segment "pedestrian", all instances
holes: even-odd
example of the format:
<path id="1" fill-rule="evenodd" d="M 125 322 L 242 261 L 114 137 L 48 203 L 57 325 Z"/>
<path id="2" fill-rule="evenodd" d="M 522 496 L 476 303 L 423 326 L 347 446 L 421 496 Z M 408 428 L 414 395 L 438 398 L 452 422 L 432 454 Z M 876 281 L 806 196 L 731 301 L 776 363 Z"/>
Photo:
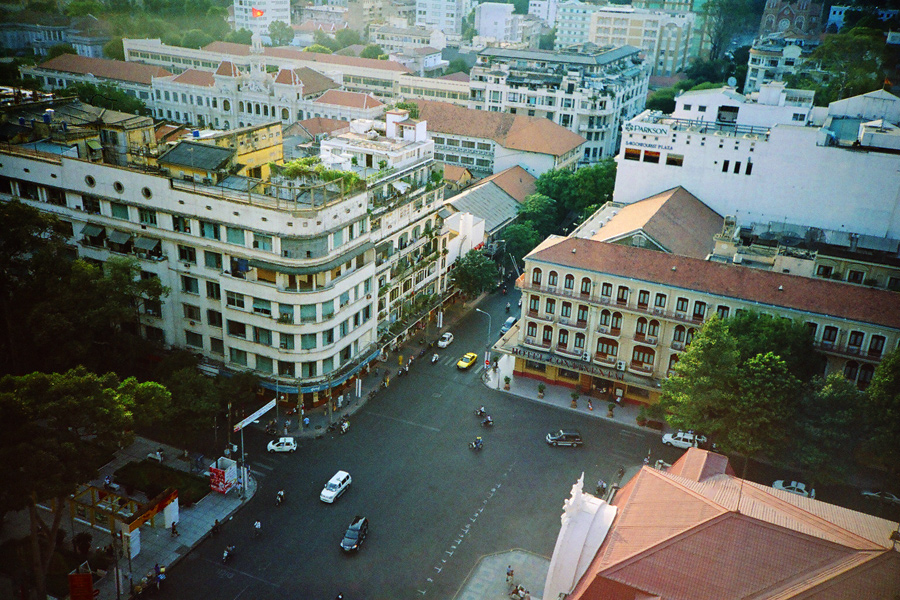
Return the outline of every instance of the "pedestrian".
<path id="1" fill-rule="evenodd" d="M 154 568 L 157 579 L 161 571 L 158 563 L 156 563 Z"/>
<path id="2" fill-rule="evenodd" d="M 180 534 L 177 530 L 177 522 L 173 522 L 171 526 L 171 535 L 172 537 L 176 537 L 180 535 Z"/>
<path id="3" fill-rule="evenodd" d="M 513 581 L 514 571 L 511 566 L 512 565 L 509 565 L 506 572 L 506 581 L 507 583 Z"/>
<path id="4" fill-rule="evenodd" d="M 212 527 L 212 534 L 216 536 L 219 532 L 220 526 L 218 519 L 215 519 L 214 523 Z"/>
<path id="5" fill-rule="evenodd" d="M 304 417 L 303 422 L 304 428 L 308 428 L 310 422 L 309 417 Z"/>
<path id="6" fill-rule="evenodd" d="M 288 433 L 288 422 L 286 421 L 284 425 L 284 435 L 287 435 Z"/>
<path id="7" fill-rule="evenodd" d="M 591 399 L 588 399 L 588 407 L 589 411 L 593 411 L 593 407 Z"/>

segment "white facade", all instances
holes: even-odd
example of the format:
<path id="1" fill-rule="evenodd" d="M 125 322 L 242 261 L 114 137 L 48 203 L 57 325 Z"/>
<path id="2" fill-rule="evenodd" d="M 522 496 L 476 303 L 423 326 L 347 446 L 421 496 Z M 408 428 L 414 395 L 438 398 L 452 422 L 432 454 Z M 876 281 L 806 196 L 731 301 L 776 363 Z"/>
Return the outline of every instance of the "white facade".
<path id="1" fill-rule="evenodd" d="M 839 30 L 844 26 L 844 16 L 847 11 L 861 11 L 866 13 L 874 14 L 880 21 L 886 21 L 894 17 L 900 12 L 896 9 L 891 9 L 875 7 L 855 6 L 849 6 L 845 5 L 841 6 L 834 5 L 830 7 L 829 14 L 826 26 L 833 25 Z"/>
<path id="2" fill-rule="evenodd" d="M 783 40 L 763 40 L 754 44 L 749 53 L 748 66 L 744 87 L 744 93 L 758 91 L 763 84 L 771 82 L 779 82 L 784 80 L 786 76 L 797 73 L 808 60 L 810 55 L 814 49 L 814 45 L 806 46 L 799 43 L 788 43 Z"/>
<path id="3" fill-rule="evenodd" d="M 727 87 L 686 92 L 675 98 L 676 107 L 671 116 L 676 119 L 682 119 L 724 124 L 734 123 L 741 126 L 762 127 L 772 127 L 778 124 L 791 125 L 802 125 L 808 121 L 813 108 L 814 92 L 809 90 L 787 89 L 783 82 L 764 84 L 760 91 L 744 96 Z"/>
<path id="4" fill-rule="evenodd" d="M 886 92 L 878 91 L 831 104 L 826 115 L 814 114 L 813 126 L 778 124 L 768 128 L 689 121 L 647 111 L 625 124 L 613 201 L 631 203 L 676 186 L 682 185 L 720 215 L 732 215 L 741 223 L 778 221 L 875 236 L 900 237 L 900 156 L 895 150 L 900 144 L 900 130 L 892 126 L 900 119 L 900 99 Z"/>
<path id="5" fill-rule="evenodd" d="M 528 14 L 532 15 L 543 21 L 547 26 L 551 27 L 555 25 L 558 5 L 558 0 L 530 0 L 529 5 Z"/>
<path id="6" fill-rule="evenodd" d="M 591 15 L 602 7 L 600 5 L 590 4 L 574 0 L 558 3 L 555 25 L 557 31 L 555 45 L 557 50 L 572 46 L 583 44 L 590 40 L 590 31 Z"/>
<path id="7" fill-rule="evenodd" d="M 475 17 L 474 26 L 478 36 L 485 38 L 490 38 L 500 41 L 515 41 L 513 33 L 513 4 L 490 2 L 484 2 L 475 7 Z"/>
<path id="8" fill-rule="evenodd" d="M 586 138 L 580 164 L 588 164 L 616 154 L 622 124 L 643 110 L 649 82 L 649 66 L 642 64 L 638 56 L 641 50 L 631 47 L 580 53 L 571 52 L 523 51 L 488 48 L 479 53 L 478 61 L 471 71 L 470 87 L 472 92 L 469 108 L 544 117 Z"/>
<path id="9" fill-rule="evenodd" d="M 485 233 L 485 220 L 466 211 L 449 215 L 444 221 L 444 231 L 449 234 L 446 259 L 448 265 L 452 265 L 461 257 L 470 251 L 483 245 L 487 240 Z"/>
<path id="10" fill-rule="evenodd" d="M 387 53 L 411 51 L 418 48 L 429 47 L 442 51 L 447 45 L 446 35 L 442 31 L 435 29 L 416 27 L 400 27 L 389 25 L 372 28 L 369 41 L 379 46 Z"/>
<path id="11" fill-rule="evenodd" d="M 695 15 L 691 13 L 681 13 L 671 14 L 664 12 L 633 8 L 629 6 L 604 6 L 593 12 L 590 22 L 589 41 L 600 46 L 612 45 L 617 46 L 630 45 L 644 49 L 647 62 L 652 68 L 652 76 L 671 76 L 683 70 L 689 64 L 694 29 Z"/>
<path id="12" fill-rule="evenodd" d="M 234 0 L 234 15 L 235 29 L 245 29 L 268 40 L 268 32 L 270 24 L 276 21 L 280 21 L 291 26 L 290 0 Z"/>
<path id="13" fill-rule="evenodd" d="M 442 30 L 449 37 L 462 35 L 462 22 L 470 10 L 470 3 L 466 0 L 416 0 L 416 14 L 415 23 L 416 27 Z"/>

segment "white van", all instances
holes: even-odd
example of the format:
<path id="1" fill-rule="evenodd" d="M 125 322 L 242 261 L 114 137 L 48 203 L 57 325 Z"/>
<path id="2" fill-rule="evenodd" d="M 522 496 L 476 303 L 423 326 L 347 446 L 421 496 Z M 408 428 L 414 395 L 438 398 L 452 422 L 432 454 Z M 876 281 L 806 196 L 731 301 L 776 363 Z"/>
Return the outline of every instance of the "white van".
<path id="1" fill-rule="evenodd" d="M 338 471 L 328 482 L 325 486 L 320 495 L 320 500 L 327 503 L 333 503 L 348 488 L 352 481 L 350 474 L 344 471 Z"/>

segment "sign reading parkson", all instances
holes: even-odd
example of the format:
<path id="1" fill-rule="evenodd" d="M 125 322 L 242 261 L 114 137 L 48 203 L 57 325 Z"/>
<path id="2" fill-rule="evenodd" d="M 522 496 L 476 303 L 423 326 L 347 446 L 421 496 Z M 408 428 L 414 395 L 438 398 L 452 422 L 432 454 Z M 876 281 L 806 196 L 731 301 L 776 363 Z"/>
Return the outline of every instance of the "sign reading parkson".
<path id="1" fill-rule="evenodd" d="M 631 123 L 626 123 L 623 128 L 626 133 L 635 133 L 666 136 L 669 135 L 670 131 L 668 126 L 662 125 L 650 125 Z"/>

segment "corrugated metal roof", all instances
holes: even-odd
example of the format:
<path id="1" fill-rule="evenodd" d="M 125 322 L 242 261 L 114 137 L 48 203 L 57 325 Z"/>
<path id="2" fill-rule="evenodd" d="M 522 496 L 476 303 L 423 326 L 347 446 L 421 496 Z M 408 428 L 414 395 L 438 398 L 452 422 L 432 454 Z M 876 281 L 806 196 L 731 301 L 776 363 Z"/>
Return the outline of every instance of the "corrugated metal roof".
<path id="1" fill-rule="evenodd" d="M 517 216 L 518 202 L 494 183 L 488 183 L 463 191 L 449 202 L 457 211 L 470 213 L 485 220 L 485 233 L 489 235 L 495 233 Z"/>

